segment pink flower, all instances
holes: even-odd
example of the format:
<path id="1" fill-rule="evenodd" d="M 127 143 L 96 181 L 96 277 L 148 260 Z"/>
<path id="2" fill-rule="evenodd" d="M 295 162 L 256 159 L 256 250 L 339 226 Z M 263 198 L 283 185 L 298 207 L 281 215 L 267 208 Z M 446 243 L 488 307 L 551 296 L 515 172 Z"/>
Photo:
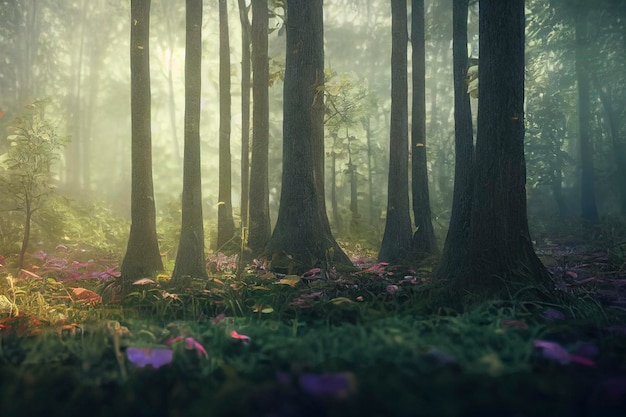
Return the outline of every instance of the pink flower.
<path id="1" fill-rule="evenodd" d="M 235 339 L 241 340 L 245 343 L 250 342 L 251 340 L 251 338 L 249 336 L 238 334 L 236 330 L 232 330 L 231 333 L 231 337 Z"/>
<path id="2" fill-rule="evenodd" d="M 389 294 L 393 295 L 394 294 L 398 291 L 399 287 L 396 285 L 387 285 L 386 290 Z"/>
<path id="3" fill-rule="evenodd" d="M 196 350 L 199 356 L 203 356 L 208 359 L 208 354 L 206 350 L 197 340 L 192 337 L 188 337 L 184 338 L 183 336 L 178 336 L 169 340 L 164 343 L 169 346 L 184 339 L 185 349 L 190 350 Z"/>

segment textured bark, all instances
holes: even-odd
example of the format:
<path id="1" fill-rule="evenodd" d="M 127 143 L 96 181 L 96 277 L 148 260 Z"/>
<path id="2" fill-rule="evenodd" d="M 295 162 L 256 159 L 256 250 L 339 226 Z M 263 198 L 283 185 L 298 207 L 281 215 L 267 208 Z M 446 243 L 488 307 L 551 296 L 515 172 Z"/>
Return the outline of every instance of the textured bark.
<path id="1" fill-rule="evenodd" d="M 219 72 L 220 121 L 219 128 L 219 178 L 217 239 L 216 246 L 218 251 L 234 237 L 234 223 L 232 211 L 232 182 L 230 140 L 231 130 L 231 92 L 230 69 L 230 53 L 228 23 L 227 4 L 226 0 L 219 0 L 219 31 L 220 35 L 219 54 L 220 59 Z"/>
<path id="2" fill-rule="evenodd" d="M 175 266 L 171 281 L 175 285 L 185 285 L 190 278 L 207 278 L 204 249 L 204 238 L 201 181 L 200 138 L 199 129 L 200 113 L 201 71 L 201 54 L 202 0 L 186 0 L 186 38 L 185 61 L 185 111 L 184 120 L 185 124 L 183 162 L 182 222 L 181 231 Z"/>
<path id="3" fill-rule="evenodd" d="M 591 117 L 589 91 L 590 87 L 589 72 L 587 61 L 587 23 L 585 12 L 581 9 L 576 12 L 575 20 L 576 38 L 576 45 L 575 49 L 576 61 L 576 71 L 578 91 L 579 142 L 581 157 L 581 199 L 582 219 L 592 224 L 597 223 L 599 219 L 595 194 L 595 179 L 593 157 L 593 150 L 591 138 Z"/>
<path id="4" fill-rule="evenodd" d="M 413 67 L 412 76 L 413 89 L 412 98 L 412 132 L 411 136 L 412 174 L 412 205 L 416 228 L 412 243 L 414 252 L 419 259 L 436 253 L 437 248 L 433 225 L 430 205 L 426 142 L 426 111 L 425 88 L 425 53 L 424 0 L 412 0 L 412 7 L 411 41 L 412 49 L 412 63 Z"/>
<path id="5" fill-rule="evenodd" d="M 408 166 L 408 109 L 407 48 L 408 41 L 407 28 L 407 8 L 405 0 L 391 0 L 392 11 L 391 92 L 391 113 L 387 211 L 385 228 L 378 258 L 382 261 L 393 263 L 408 261 L 410 256 L 412 231 L 409 210 Z"/>
<path id="6" fill-rule="evenodd" d="M 446 279 L 458 275 L 467 252 L 467 243 L 470 221 L 472 190 L 473 128 L 470 101 L 466 82 L 468 66 L 467 31 L 468 7 L 468 0 L 453 0 L 453 44 L 454 102 L 455 142 L 455 170 L 453 199 L 450 222 L 440 264 L 436 274 L 438 278 Z"/>
<path id="7" fill-rule="evenodd" d="M 287 0 L 288 17 L 286 23 L 286 58 L 284 88 L 283 149 L 283 168 L 281 197 L 276 227 L 266 248 L 266 255 L 273 258 L 272 267 L 281 266 L 284 260 L 288 269 L 297 272 L 316 266 L 327 267 L 337 264 L 351 264 L 348 258 L 332 236 L 324 207 L 320 203 L 318 180 L 315 156 L 320 150 L 319 138 L 315 136 L 323 129 L 323 117 L 319 117 L 317 106 L 322 98 L 323 74 L 324 69 L 322 0 Z M 321 150 L 323 155 L 323 141 Z"/>
<path id="8" fill-rule="evenodd" d="M 248 9 L 245 4 L 245 0 L 238 0 L 238 5 L 239 9 L 242 33 L 242 51 L 241 108 L 242 117 L 241 126 L 242 131 L 241 144 L 241 201 L 240 206 L 241 226 L 244 231 L 245 237 L 248 225 L 248 209 L 249 195 L 250 163 L 249 159 L 250 145 L 250 109 L 251 69 L 250 42 L 250 23 L 248 17 Z"/>
<path id="9" fill-rule="evenodd" d="M 480 52 L 478 128 L 474 170 L 474 184 L 467 254 L 460 274 L 454 282 L 459 293 L 472 294 L 490 297 L 510 294 L 511 288 L 532 285 L 540 287 L 545 291 L 551 291 L 549 274 L 534 252 L 527 222 L 525 183 L 524 133 L 524 0 L 481 0 L 479 19 Z"/>
<path id="10" fill-rule="evenodd" d="M 271 229 L 269 205 L 268 164 L 269 130 L 269 72 L 268 49 L 268 7 L 267 0 L 252 1 L 252 52 L 253 82 L 253 137 L 250 173 L 249 210 L 250 221 L 249 228 L 248 246 L 256 256 L 264 250 L 271 235 Z"/>
<path id="11" fill-rule="evenodd" d="M 150 0 L 131 0 L 131 47 L 130 51 L 131 69 L 131 116 L 132 130 L 131 163 L 131 228 L 126 253 L 121 265 L 121 274 L 122 290 L 124 294 L 133 281 L 140 278 L 153 276 L 158 272 L 164 270 L 159 250 L 156 229 L 156 217 L 153 187 L 151 145 L 151 99 L 149 53 L 149 26 Z"/>

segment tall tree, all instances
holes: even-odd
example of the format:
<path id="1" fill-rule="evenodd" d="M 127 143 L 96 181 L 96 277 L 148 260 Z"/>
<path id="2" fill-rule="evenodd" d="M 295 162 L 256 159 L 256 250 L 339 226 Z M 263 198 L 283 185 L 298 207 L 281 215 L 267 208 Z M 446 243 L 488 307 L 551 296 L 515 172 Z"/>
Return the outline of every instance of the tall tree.
<path id="1" fill-rule="evenodd" d="M 150 0 L 131 0 L 131 46 L 130 50 L 131 72 L 131 112 L 132 134 L 131 159 L 131 228 L 126 252 L 121 265 L 122 294 L 125 294 L 131 282 L 140 278 L 153 276 L 164 268 L 159 250 L 156 229 L 156 214 L 153 187 L 151 140 L 151 96 L 149 50 Z"/>
<path id="2" fill-rule="evenodd" d="M 349 259 L 332 236 L 324 208 L 320 202 L 315 156 L 319 149 L 317 134 L 323 131 L 323 114 L 319 115 L 316 107 L 323 98 L 324 60 L 323 25 L 323 9 L 322 0 L 287 0 L 286 39 L 286 54 L 283 101 L 283 167 L 281 197 L 276 227 L 266 247 L 266 254 L 273 257 L 275 261 L 286 261 L 292 269 L 299 271 L 314 266 L 328 267 L 332 264 L 350 264 Z M 323 155 L 323 140 L 320 148 Z"/>
<path id="3" fill-rule="evenodd" d="M 378 257 L 379 261 L 394 262 L 408 261 L 411 248 L 411 223 L 409 211 L 408 162 L 408 103 L 407 52 L 408 39 L 407 24 L 407 7 L 406 0 L 391 0 L 392 24 L 392 38 L 391 61 L 392 72 L 391 81 L 391 114 L 389 160 L 387 213 L 384 233 Z"/>
<path id="4" fill-rule="evenodd" d="M 593 158 L 593 150 L 591 136 L 590 85 L 588 59 L 588 23 L 586 17 L 586 11 L 587 5 L 579 1 L 575 16 L 575 26 L 576 38 L 575 47 L 577 84 L 578 88 L 579 141 L 581 160 L 581 204 L 583 220 L 593 224 L 598 222 L 598 213 L 595 194 L 595 180 Z"/>
<path id="5" fill-rule="evenodd" d="M 203 215 L 202 204 L 201 178 L 200 141 L 199 127 L 200 122 L 201 64 L 201 54 L 202 0 L 186 0 L 186 38 L 185 61 L 185 97 L 183 169 L 182 216 L 181 232 L 176 260 L 171 280 L 173 285 L 184 285 L 191 277 L 206 278 L 207 274 L 205 265 Z"/>
<path id="6" fill-rule="evenodd" d="M 249 171 L 250 125 L 250 105 L 251 71 L 250 38 L 251 27 L 248 17 L 249 7 L 245 5 L 245 0 L 238 0 L 239 11 L 242 34 L 242 59 L 241 68 L 242 72 L 241 87 L 241 111 L 242 115 L 241 126 L 242 133 L 241 140 L 241 198 L 240 207 L 241 227 L 243 231 L 243 236 L 247 235 L 248 219 L 249 183 L 250 175 Z"/>
<path id="7" fill-rule="evenodd" d="M 508 293 L 509 286 L 535 284 L 548 292 L 552 290 L 547 284 L 550 280 L 547 271 L 534 252 L 528 227 L 526 207 L 524 141 L 524 33 L 525 27 L 524 0 L 479 0 L 479 43 L 480 53 L 478 125 L 474 170 L 474 184 L 467 251 L 460 274 L 454 279 L 455 288 L 460 292 L 491 296 Z"/>
<path id="8" fill-rule="evenodd" d="M 468 0 L 453 0 L 453 49 L 455 145 L 455 167 L 453 199 L 450 222 L 441 260 L 437 273 L 438 277 L 446 278 L 458 275 L 467 251 L 467 241 L 470 222 L 472 191 L 473 130 L 470 97 L 467 91 L 468 52 L 467 39 Z"/>
<path id="9" fill-rule="evenodd" d="M 218 249 L 222 247 L 234 237 L 234 223 L 232 211 L 232 181 L 230 144 L 231 124 L 231 104 L 230 55 L 230 47 L 228 25 L 227 0 L 219 0 L 219 31 L 220 35 L 219 54 L 219 84 L 220 112 L 219 135 L 219 179 L 217 241 L 216 245 Z"/>
<path id="10" fill-rule="evenodd" d="M 249 198 L 250 204 L 249 213 L 250 219 L 248 245 L 255 255 L 263 251 L 271 235 L 271 228 L 269 206 L 268 163 L 269 135 L 269 71 L 268 48 L 268 0 L 257 0 L 252 2 L 252 54 L 253 86 L 253 130 Z"/>
<path id="11" fill-rule="evenodd" d="M 437 248 L 431 215 L 426 146 L 426 116 L 425 71 L 425 33 L 424 0 L 413 0 L 411 10 L 411 29 L 412 63 L 413 67 L 412 76 L 413 91 L 412 96 L 412 130 L 411 134 L 412 176 L 412 205 L 416 229 L 412 239 L 413 251 L 417 253 L 418 257 L 422 257 L 436 253 Z"/>

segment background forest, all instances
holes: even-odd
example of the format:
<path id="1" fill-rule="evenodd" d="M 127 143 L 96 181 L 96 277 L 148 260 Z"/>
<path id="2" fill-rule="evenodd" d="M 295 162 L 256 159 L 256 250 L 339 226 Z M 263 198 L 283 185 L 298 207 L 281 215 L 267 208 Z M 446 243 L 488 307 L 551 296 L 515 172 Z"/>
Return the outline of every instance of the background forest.
<path id="1" fill-rule="evenodd" d="M 35 2 L 23 1 L 5 2 L 0 10 L 1 42 L 5 57 L 0 70 L 0 107 L 3 132 L 33 101 L 46 99 L 45 120 L 57 135 L 68 140 L 53 170 L 57 194 L 112 210 L 113 215 L 129 216 L 130 174 L 130 116 L 128 2 L 100 1 Z M 584 197 L 597 201 L 599 216 L 621 215 L 626 209 L 624 159 L 624 7 L 619 1 L 605 1 L 589 7 L 584 19 L 590 30 L 583 57 L 576 57 L 575 18 L 568 2 L 531 1 L 527 2 L 526 153 L 528 164 L 528 201 L 532 228 L 541 227 L 556 218 L 581 216 L 581 156 L 578 130 L 576 76 L 577 65 L 584 65 L 590 77 L 590 163 L 596 195 Z M 330 222 L 337 239 L 361 240 L 364 247 L 378 248 L 384 226 L 390 106 L 390 71 L 388 51 L 391 40 L 389 7 L 385 2 L 337 0 L 324 4 L 327 118 L 326 123 L 326 187 Z M 161 222 L 175 216 L 182 186 L 182 154 L 184 99 L 184 3 L 153 1 L 151 16 L 152 127 L 155 200 Z M 454 167 L 451 1 L 426 1 L 426 125 L 428 141 L 428 173 L 433 219 L 439 242 L 443 242 L 450 214 Z M 216 243 L 219 107 L 219 40 L 217 3 L 208 2 L 203 15 L 201 132 L 204 211 L 207 222 L 207 247 L 216 250 Z M 269 47 L 270 69 L 270 111 L 269 170 L 270 214 L 275 222 L 281 183 L 282 80 L 285 42 L 281 3 L 271 3 Z M 241 194 L 241 86 L 242 34 L 237 3 L 228 4 L 230 38 L 232 195 L 236 225 L 239 221 Z M 475 5 L 470 10 L 468 25 L 470 59 L 478 59 L 477 10 Z M 15 253 L 17 243 L 8 216 L 4 215 L 1 246 L 4 253 Z M 35 226 L 36 241 L 46 241 L 44 231 Z M 356 191 L 357 205 L 351 209 L 350 191 Z M 2 201 L 4 213 L 12 208 L 9 198 Z M 173 226 L 160 222 L 160 233 L 171 235 L 163 228 Z M 2 154 L 8 149 L 9 141 L 0 142 Z M 48 211 L 39 218 L 55 215 Z"/>

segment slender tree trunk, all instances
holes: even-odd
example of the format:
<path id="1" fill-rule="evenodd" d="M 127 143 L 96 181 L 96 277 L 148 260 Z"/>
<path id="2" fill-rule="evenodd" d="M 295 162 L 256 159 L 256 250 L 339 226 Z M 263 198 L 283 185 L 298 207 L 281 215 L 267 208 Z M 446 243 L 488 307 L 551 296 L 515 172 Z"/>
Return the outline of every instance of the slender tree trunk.
<path id="1" fill-rule="evenodd" d="M 389 159 L 388 192 L 386 223 L 378 259 L 382 261 L 393 263 L 406 262 L 410 259 L 412 230 L 409 209 L 408 164 L 408 108 L 407 49 L 408 42 L 407 25 L 407 7 L 406 0 L 391 0 L 392 14 L 391 89 L 391 113 Z"/>
<path id="2" fill-rule="evenodd" d="M 337 197 L 336 174 L 336 164 L 337 156 L 335 152 L 335 149 L 337 138 L 335 135 L 333 138 L 333 147 L 331 151 L 331 210 L 333 222 L 335 228 L 337 233 L 339 234 L 342 232 L 342 228 L 341 219 L 338 207 Z"/>
<path id="3" fill-rule="evenodd" d="M 473 195 L 467 253 L 460 273 L 453 282 L 457 293 L 489 297 L 507 296 L 518 289 L 532 285 L 545 295 L 553 290 L 549 275 L 534 251 L 528 228 L 526 208 L 524 142 L 524 0 L 479 0 L 480 69 L 479 76 L 480 93 L 478 115 L 478 132 L 475 155 Z"/>
<path id="4" fill-rule="evenodd" d="M 319 114 L 318 106 L 322 105 L 324 64 L 322 0 L 287 0 L 288 17 L 286 23 L 286 57 L 284 85 L 283 152 L 283 169 L 280 205 L 276 226 L 271 238 L 266 247 L 266 255 L 272 258 L 272 268 L 284 268 L 298 273 L 314 266 L 327 267 L 338 264 L 350 264 L 349 259 L 332 236 L 324 207 L 321 203 L 317 156 L 320 151 L 319 131 L 323 133 L 323 114 Z M 321 151 L 323 156 L 323 140 Z"/>
<path id="5" fill-rule="evenodd" d="M 413 85 L 412 102 L 412 185 L 412 203 L 416 229 L 412 240 L 413 250 L 419 258 L 431 255 L 437 252 L 437 246 L 431 216 L 426 145 L 426 111 L 425 88 L 425 43 L 424 0 L 412 0 L 412 23 L 411 28 L 412 62 L 413 67 L 412 76 Z"/>
<path id="6" fill-rule="evenodd" d="M 271 236 L 271 228 L 269 208 L 268 159 L 269 137 L 269 71 L 268 48 L 268 7 L 267 0 L 257 0 L 252 2 L 252 55 L 253 79 L 253 136 L 250 172 L 249 209 L 250 222 L 249 229 L 248 245 L 255 255 L 260 254 L 264 249 Z"/>
<path id="7" fill-rule="evenodd" d="M 201 56 L 202 0 L 186 0 L 186 37 L 185 60 L 185 126 L 183 170 L 182 213 L 182 225 L 175 266 L 171 281 L 174 286 L 185 286 L 191 278 L 207 278 L 204 249 L 204 235 L 201 184 L 201 155 L 199 130 L 200 122 L 201 64 Z"/>
<path id="8" fill-rule="evenodd" d="M 460 273 L 467 251 L 473 184 L 472 173 L 473 147 L 473 130 L 470 97 L 467 91 L 468 50 L 467 45 L 468 0 L 453 0 L 453 56 L 454 90 L 455 153 L 455 167 L 453 200 L 449 227 L 441 259 L 436 276 L 443 279 L 455 277 Z"/>
<path id="9" fill-rule="evenodd" d="M 582 219 L 591 224 L 597 223 L 599 219 L 595 194 L 595 179 L 593 157 L 593 149 L 591 137 L 591 118 L 589 88 L 589 70 L 586 55 L 588 48 L 587 41 L 587 22 L 584 10 L 577 10 L 575 19 L 576 39 L 576 46 L 575 50 L 576 58 L 576 72 L 578 88 L 578 95 L 579 139 L 581 158 L 581 197 Z"/>
<path id="10" fill-rule="evenodd" d="M 151 100 L 149 50 L 150 0 L 131 0 L 131 48 L 130 52 L 131 68 L 131 113 L 132 135 L 131 160 L 131 228 L 126 253 L 121 265 L 122 296 L 126 294 L 133 281 L 145 277 L 150 277 L 163 270 L 163 265 L 159 250 L 156 229 L 156 214 L 153 187 L 151 141 Z"/>
<path id="11" fill-rule="evenodd" d="M 218 250 L 234 238 L 234 223 L 232 211 L 232 182 L 230 145 L 231 121 L 230 48 L 229 44 L 227 0 L 219 0 L 220 45 L 219 49 L 220 63 L 219 70 L 220 100 L 219 156 L 219 190 L 217 239 L 216 246 Z"/>
<path id="12" fill-rule="evenodd" d="M 245 0 L 238 0 L 239 11 L 242 31 L 242 73 L 241 88 L 242 92 L 241 103 L 241 110 L 242 116 L 241 127 L 242 131 L 241 146 L 241 201 L 240 205 L 241 223 L 244 239 L 247 235 L 248 219 L 249 186 L 250 172 L 249 164 L 250 142 L 250 104 L 251 74 L 250 37 L 251 26 L 248 17 L 248 9 L 245 4 Z"/>
<path id="13" fill-rule="evenodd" d="M 176 104 L 174 88 L 173 65 L 173 61 L 175 46 L 171 25 L 172 13 L 167 13 L 165 19 L 167 27 L 167 35 L 169 54 L 167 73 L 166 76 L 168 84 L 168 110 L 170 122 L 172 146 L 174 153 L 175 162 L 178 170 L 182 169 L 182 160 L 178 140 L 178 132 L 176 120 Z"/>

